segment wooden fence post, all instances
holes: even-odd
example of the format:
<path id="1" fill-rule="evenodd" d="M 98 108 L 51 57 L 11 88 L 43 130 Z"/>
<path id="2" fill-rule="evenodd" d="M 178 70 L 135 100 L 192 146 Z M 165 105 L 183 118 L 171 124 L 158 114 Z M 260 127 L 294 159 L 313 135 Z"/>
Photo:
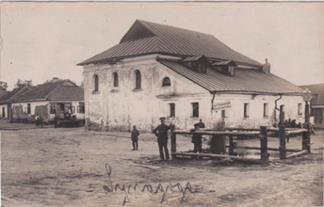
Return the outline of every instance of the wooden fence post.
<path id="1" fill-rule="evenodd" d="M 233 137 L 231 134 L 229 137 L 229 155 L 234 155 L 234 144 Z"/>
<path id="2" fill-rule="evenodd" d="M 176 158 L 175 154 L 176 152 L 176 133 L 174 132 L 175 128 L 175 127 L 173 124 L 171 127 L 171 153 L 172 159 Z"/>
<path id="3" fill-rule="evenodd" d="M 267 127 L 265 126 L 261 126 L 260 129 L 260 145 L 261 155 L 261 159 L 264 163 L 265 162 L 269 160 L 268 147 L 268 142 L 267 131 Z"/>
<path id="4" fill-rule="evenodd" d="M 302 138 L 302 144 L 303 150 L 307 150 L 310 154 L 311 150 L 310 145 L 310 126 L 311 128 L 310 123 L 310 118 L 309 103 L 307 100 L 305 103 L 305 122 L 304 126 L 307 131 L 308 132 L 304 132 Z"/>
<path id="5" fill-rule="evenodd" d="M 279 123 L 279 135 L 280 145 L 279 149 L 280 155 L 280 159 L 286 159 L 286 147 L 285 130 L 285 123 L 284 125 L 285 116 L 283 108 L 285 106 L 281 105 L 280 106 Z"/>

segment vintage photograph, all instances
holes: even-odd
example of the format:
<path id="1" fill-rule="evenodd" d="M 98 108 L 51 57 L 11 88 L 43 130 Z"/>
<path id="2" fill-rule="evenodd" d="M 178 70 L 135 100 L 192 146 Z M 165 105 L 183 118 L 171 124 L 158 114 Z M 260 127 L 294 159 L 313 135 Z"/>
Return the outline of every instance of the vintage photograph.
<path id="1" fill-rule="evenodd" d="M 324 75 L 324 3 L 280 2 L 50 2 L 2 2 L 0 6 L 0 35 L 1 39 L 0 80 L 1 196 L 1 207 L 120 207 L 260 207 L 285 206 L 311 207 L 323 206 Z"/>

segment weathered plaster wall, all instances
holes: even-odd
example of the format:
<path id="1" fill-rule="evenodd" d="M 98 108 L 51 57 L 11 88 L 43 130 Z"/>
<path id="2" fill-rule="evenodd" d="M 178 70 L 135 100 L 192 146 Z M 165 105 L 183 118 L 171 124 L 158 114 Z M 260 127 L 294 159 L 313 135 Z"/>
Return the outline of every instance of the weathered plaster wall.
<path id="1" fill-rule="evenodd" d="M 85 106 L 86 110 L 85 114 L 87 126 L 94 129 L 111 130 L 129 130 L 133 124 L 137 125 L 139 129 L 148 131 L 159 124 L 159 116 L 169 117 L 169 103 L 175 103 L 175 118 L 168 118 L 167 122 L 174 122 L 178 128 L 191 128 L 201 117 L 208 127 L 212 127 L 222 120 L 220 111 L 212 110 L 212 101 L 213 95 L 206 90 L 161 64 L 156 61 L 154 56 L 151 56 L 146 59 L 135 59 L 129 62 L 123 62 L 112 65 L 92 65 L 84 67 Z M 260 124 L 270 125 L 273 119 L 274 100 L 279 96 L 257 96 L 233 94 L 216 94 L 213 102 L 230 102 L 231 107 L 226 109 L 227 117 L 225 120 L 227 126 L 260 126 Z M 278 107 L 281 103 L 286 105 L 286 116 L 294 119 L 303 117 L 297 115 L 298 102 L 304 104 L 301 97 L 284 97 L 278 103 Z M 140 70 L 142 77 L 142 85 L 141 89 L 135 89 L 135 70 Z M 192 102 L 199 102 L 199 118 L 192 117 Z M 250 114 L 249 118 L 243 118 L 243 103 L 250 103 Z M 263 118 L 263 102 L 269 103 L 269 117 Z M 99 92 L 93 92 L 94 88 L 94 75 L 99 75 Z M 167 76 L 171 79 L 171 87 L 162 87 L 162 79 Z M 119 87 L 113 87 L 113 73 L 117 71 L 119 78 Z"/>
<path id="2" fill-rule="evenodd" d="M 231 102 L 231 108 L 224 108 L 228 117 L 224 119 L 227 126 L 240 127 L 238 126 L 249 127 L 258 127 L 261 125 L 271 126 L 275 119 L 274 116 L 275 100 L 280 96 L 263 95 L 259 95 L 255 96 L 251 95 L 229 94 L 215 95 L 215 102 L 219 101 L 222 102 Z M 283 96 L 282 99 L 277 102 L 278 109 L 281 104 L 285 105 L 285 119 L 296 119 L 296 123 L 301 122 L 303 123 L 304 119 L 304 109 L 305 105 L 302 97 L 298 96 Z M 244 118 L 244 103 L 249 103 L 249 118 Z M 263 114 L 263 110 L 264 103 L 268 103 L 268 116 L 264 117 Z M 214 113 L 217 120 L 221 120 L 221 110 L 219 110 Z M 302 114 L 298 114 L 298 103 L 302 103 Z M 276 112 L 278 121 L 279 116 L 279 112 Z"/>

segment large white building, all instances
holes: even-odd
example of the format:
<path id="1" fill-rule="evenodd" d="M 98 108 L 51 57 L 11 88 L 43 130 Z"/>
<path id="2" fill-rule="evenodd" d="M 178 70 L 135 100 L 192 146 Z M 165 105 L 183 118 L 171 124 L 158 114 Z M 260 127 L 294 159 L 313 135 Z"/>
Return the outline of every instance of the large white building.
<path id="1" fill-rule="evenodd" d="M 257 127 L 261 125 L 272 125 L 278 116 L 274 106 L 285 105 L 286 118 L 295 119 L 299 122 L 303 122 L 304 105 L 302 89 L 272 74 L 270 70 L 270 64 L 263 65 L 233 50 L 211 35 L 169 26 L 137 20 L 117 45 L 79 64 L 83 67 L 86 123 L 89 128 L 97 128 L 105 130 L 129 130 L 132 125 L 137 125 L 140 130 L 150 130 L 159 123 L 159 117 L 164 116 L 169 122 L 173 122 L 179 128 L 192 128 L 194 123 L 202 119 L 208 127 L 214 127 L 221 121 L 225 121 L 226 126 Z"/>

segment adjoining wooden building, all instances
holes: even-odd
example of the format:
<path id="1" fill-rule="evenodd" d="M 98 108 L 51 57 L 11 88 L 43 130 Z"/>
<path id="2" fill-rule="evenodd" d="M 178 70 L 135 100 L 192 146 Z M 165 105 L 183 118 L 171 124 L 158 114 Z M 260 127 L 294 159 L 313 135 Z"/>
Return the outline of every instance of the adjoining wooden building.
<path id="1" fill-rule="evenodd" d="M 31 89 L 20 95 L 11 102 L 11 109 L 12 113 L 11 120 L 14 121 L 34 121 L 36 116 L 41 116 L 46 123 L 54 119 L 55 115 L 61 115 L 68 110 L 73 118 L 73 116 L 77 119 L 84 119 L 84 101 L 83 88 L 78 86 L 70 80 L 62 80 L 57 78 L 53 78 L 53 79 L 42 84 L 32 87 Z"/>
<path id="2" fill-rule="evenodd" d="M 179 127 L 185 129 L 192 128 L 194 123 L 201 119 L 206 123 L 206 127 L 214 127 L 220 122 L 225 122 L 226 126 L 257 127 L 261 125 L 271 125 L 278 121 L 278 113 L 276 109 L 281 105 L 285 105 L 286 118 L 295 119 L 297 123 L 304 121 L 304 111 L 305 103 L 303 99 L 304 90 L 285 80 L 271 73 L 269 63 L 262 64 L 230 48 L 212 35 L 145 21 L 137 20 L 123 37 L 117 45 L 78 64 L 83 67 L 85 97 L 86 123 L 89 128 L 100 128 L 104 130 L 129 130 L 134 123 L 139 129 L 149 131 L 159 123 L 159 116 L 167 117 L 167 121 L 175 123 Z"/>
<path id="3" fill-rule="evenodd" d="M 314 118 L 314 127 L 316 128 L 320 128 L 324 129 L 324 83 L 320 84 L 318 84 L 306 85 L 300 86 L 303 88 L 309 90 L 313 94 L 313 98 L 312 98 L 310 103 L 311 109 L 311 116 L 315 117 Z"/>

